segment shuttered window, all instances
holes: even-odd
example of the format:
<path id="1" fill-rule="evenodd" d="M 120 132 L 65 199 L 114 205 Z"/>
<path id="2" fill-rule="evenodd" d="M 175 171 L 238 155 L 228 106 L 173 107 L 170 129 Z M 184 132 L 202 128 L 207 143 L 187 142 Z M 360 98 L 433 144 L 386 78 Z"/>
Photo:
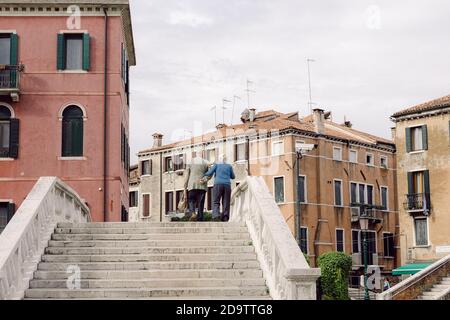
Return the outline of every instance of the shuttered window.
<path id="1" fill-rule="evenodd" d="M 15 204 L 13 203 L 5 202 L 1 202 L 0 205 L 0 233 L 3 231 L 12 218 L 15 212 Z"/>
<path id="2" fill-rule="evenodd" d="M 145 217 L 149 217 L 150 215 L 150 194 L 144 194 L 143 197 L 143 216 Z"/>
<path id="3" fill-rule="evenodd" d="M 306 227 L 301 227 L 299 233 L 300 231 L 300 248 L 303 254 L 308 254 L 308 228 Z"/>
<path id="4" fill-rule="evenodd" d="M 12 158 L 17 159 L 19 152 L 19 120 L 17 119 L 11 118 L 11 113 L 9 109 L 4 106 L 0 106 L 0 158 Z"/>
<path id="5" fill-rule="evenodd" d="M 407 128 L 405 129 L 406 131 L 405 135 L 406 139 L 406 148 L 408 153 L 411 152 L 424 150 L 428 150 L 428 132 L 426 124 L 421 126 Z"/>
<path id="6" fill-rule="evenodd" d="M 344 230 L 342 229 L 336 229 L 336 251 L 339 252 L 343 252 L 345 251 L 344 244 Z"/>
<path id="7" fill-rule="evenodd" d="M 14 33 L 5 33 L 0 35 L 0 65 L 7 65 L 18 66 L 18 35 Z M 5 88 L 18 88 L 17 77 L 17 70 L 15 69 L 13 70 L 0 70 L 0 89 Z"/>
<path id="8" fill-rule="evenodd" d="M 57 41 L 57 70 L 83 70 L 88 71 L 90 68 L 90 36 L 87 32 L 83 34 L 58 34 Z"/>
<path id="9" fill-rule="evenodd" d="M 63 113 L 62 130 L 62 157 L 79 157 L 83 156 L 83 145 L 84 127 L 83 112 L 79 107 L 75 106 L 70 106 L 65 109 Z"/>
<path id="10" fill-rule="evenodd" d="M 383 237 L 384 255 L 386 257 L 394 257 L 395 255 L 394 235 L 393 233 L 383 233 Z"/>
<path id="11" fill-rule="evenodd" d="M 274 189 L 275 201 L 278 203 L 282 203 L 285 201 L 284 188 L 284 177 L 275 177 L 274 180 Z"/>

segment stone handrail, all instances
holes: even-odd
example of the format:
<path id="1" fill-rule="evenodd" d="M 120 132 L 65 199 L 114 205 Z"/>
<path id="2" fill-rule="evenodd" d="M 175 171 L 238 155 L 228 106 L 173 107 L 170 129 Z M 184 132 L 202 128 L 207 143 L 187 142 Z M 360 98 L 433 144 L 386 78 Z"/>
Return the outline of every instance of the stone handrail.
<path id="1" fill-rule="evenodd" d="M 424 289 L 429 288 L 440 281 L 441 278 L 446 276 L 450 271 L 450 254 L 412 276 L 403 281 L 377 296 L 377 300 L 412 300 L 418 297 L 422 293 Z M 448 295 L 448 291 L 447 293 L 443 295 Z"/>
<path id="2" fill-rule="evenodd" d="M 89 208 L 71 188 L 57 178 L 53 177 L 42 177 L 38 181 L 4 230 L 0 235 L 0 299 L 22 299 L 32 277 L 58 222 L 87 222 L 91 221 Z"/>
<path id="3" fill-rule="evenodd" d="M 245 222 L 250 234 L 272 298 L 279 300 L 316 300 L 316 283 L 320 275 L 320 269 L 310 268 L 273 197 L 270 193 L 262 177 L 249 177 L 233 191 L 231 203 L 232 207 L 230 221 L 237 222 Z"/>

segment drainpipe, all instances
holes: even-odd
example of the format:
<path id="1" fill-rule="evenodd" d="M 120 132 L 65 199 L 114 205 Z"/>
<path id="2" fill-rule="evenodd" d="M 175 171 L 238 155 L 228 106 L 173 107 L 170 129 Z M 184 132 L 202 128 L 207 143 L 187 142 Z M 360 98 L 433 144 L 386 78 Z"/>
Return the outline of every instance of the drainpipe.
<path id="1" fill-rule="evenodd" d="M 108 104 L 107 99 L 108 81 L 107 76 L 108 78 L 107 66 L 108 68 L 108 19 L 107 8 L 103 7 L 105 22 L 104 30 L 105 34 L 104 55 L 104 125 L 103 140 L 104 144 L 103 149 L 103 202 L 103 208 L 104 222 L 109 221 L 109 216 L 107 200 L 107 194 L 108 190 L 107 181 L 107 172 L 108 174 L 107 165 L 107 150 L 108 120 Z"/>

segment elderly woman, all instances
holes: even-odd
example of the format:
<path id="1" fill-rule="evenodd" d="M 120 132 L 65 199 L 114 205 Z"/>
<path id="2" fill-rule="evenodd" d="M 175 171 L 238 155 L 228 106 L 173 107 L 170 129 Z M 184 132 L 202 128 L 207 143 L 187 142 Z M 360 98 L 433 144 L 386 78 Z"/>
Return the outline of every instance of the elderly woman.
<path id="1" fill-rule="evenodd" d="M 209 170 L 205 174 L 204 176 L 210 178 L 214 175 L 213 200 L 213 219 L 216 220 L 220 219 L 221 221 L 226 222 L 229 220 L 230 212 L 231 186 L 231 180 L 235 179 L 235 175 L 232 166 L 226 162 L 226 157 L 223 153 L 219 157 L 219 161 Z M 222 203 L 222 213 L 220 213 L 220 203 Z"/>

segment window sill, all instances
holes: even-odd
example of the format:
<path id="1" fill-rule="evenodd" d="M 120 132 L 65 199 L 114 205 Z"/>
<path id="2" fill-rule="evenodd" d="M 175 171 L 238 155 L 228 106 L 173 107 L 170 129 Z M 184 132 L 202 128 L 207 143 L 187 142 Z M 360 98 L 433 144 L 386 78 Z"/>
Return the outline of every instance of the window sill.
<path id="1" fill-rule="evenodd" d="M 419 246 L 417 245 L 412 248 L 414 249 L 429 249 L 433 246 L 429 245 L 421 245 Z"/>
<path id="2" fill-rule="evenodd" d="M 147 174 L 143 175 L 141 175 L 141 178 L 145 178 L 150 177 L 153 175 Z"/>
<path id="3" fill-rule="evenodd" d="M 366 162 L 366 166 L 371 167 L 375 168 L 374 167 L 376 166 L 373 164 L 367 164 Z"/>
<path id="4" fill-rule="evenodd" d="M 58 73 L 76 74 L 85 74 L 89 72 L 85 70 L 84 70 L 58 70 Z"/>
<path id="5" fill-rule="evenodd" d="M 339 162 L 343 162 L 343 160 L 341 159 L 333 159 L 333 161 Z"/>
<path id="6" fill-rule="evenodd" d="M 427 150 L 418 150 L 416 151 L 412 151 L 407 154 L 409 154 L 413 155 L 414 154 L 420 154 L 425 152 Z"/>
<path id="7" fill-rule="evenodd" d="M 8 161 L 14 161 L 17 159 L 11 158 L 0 158 L 0 162 L 3 161 L 7 162 Z"/>
<path id="8" fill-rule="evenodd" d="M 235 164 L 242 164 L 247 162 L 247 160 L 239 160 L 235 161 Z"/>
<path id="9" fill-rule="evenodd" d="M 63 161 L 85 161 L 88 159 L 85 157 L 58 157 L 58 160 Z"/>

